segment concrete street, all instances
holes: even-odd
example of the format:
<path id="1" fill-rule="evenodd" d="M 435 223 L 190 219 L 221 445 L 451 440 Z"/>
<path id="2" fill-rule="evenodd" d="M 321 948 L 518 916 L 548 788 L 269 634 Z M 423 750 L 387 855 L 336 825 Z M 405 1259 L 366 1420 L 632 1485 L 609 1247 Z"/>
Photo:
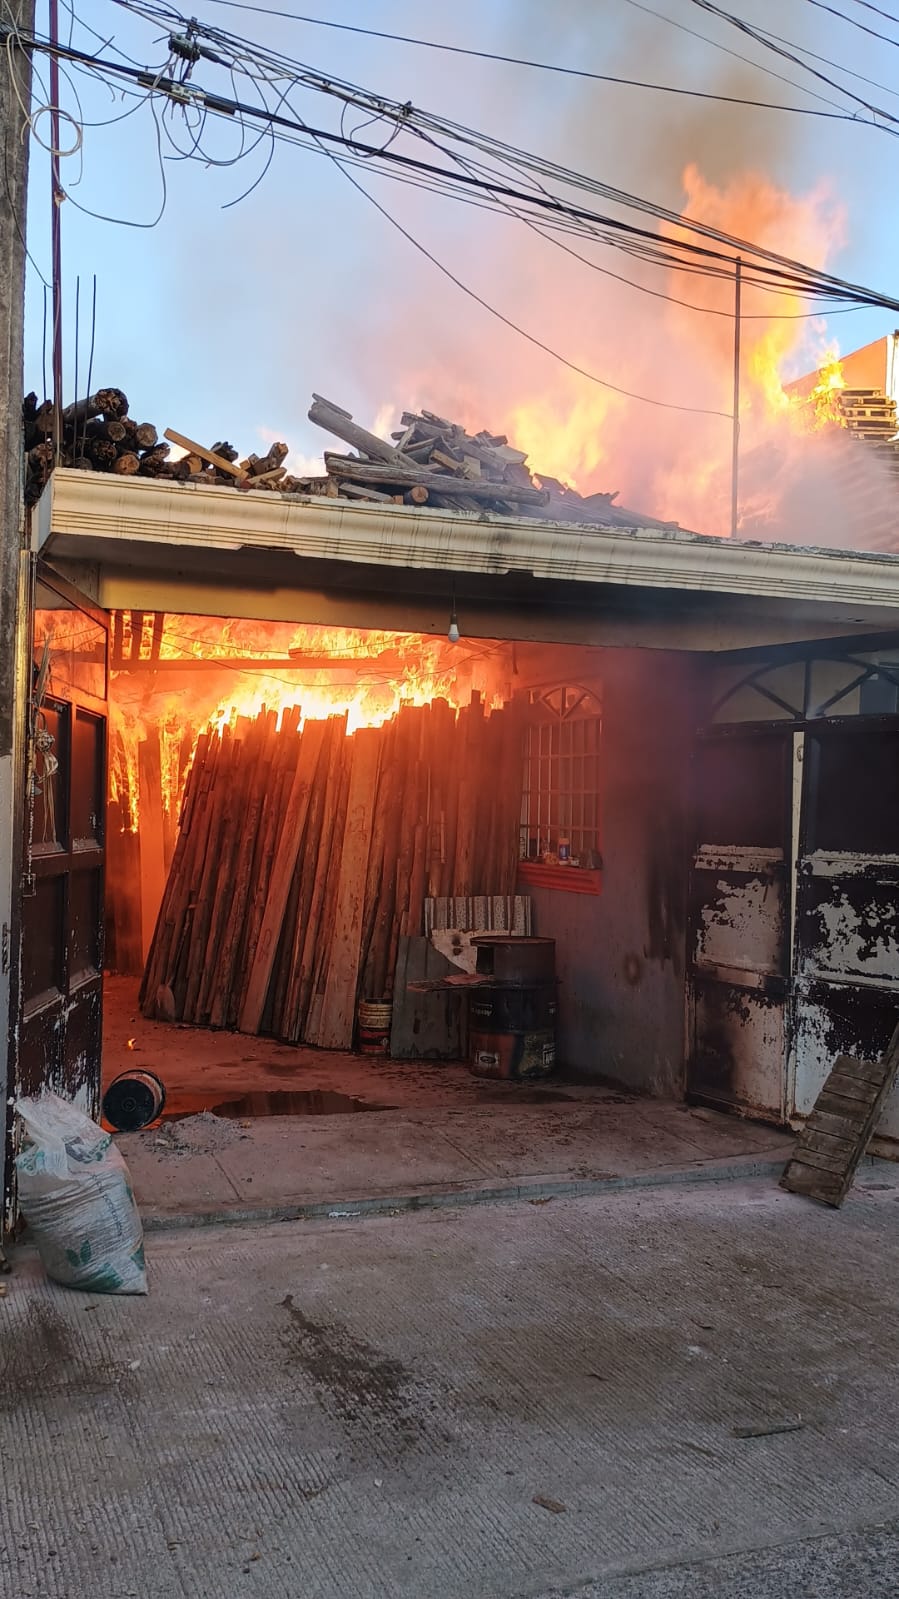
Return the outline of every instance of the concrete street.
<path id="1" fill-rule="evenodd" d="M 779 1192 L 770 1176 L 348 1220 L 154 1231 L 147 1240 L 152 1292 L 142 1301 L 75 1294 L 46 1284 L 35 1257 L 21 1251 L 0 1308 L 5 1516 L 0 1534 L 0 1592 L 22 1599 L 163 1599 L 557 1599 L 680 1599 L 684 1596 L 883 1596 L 895 1594 L 899 1567 L 899 1396 L 895 1358 L 899 1284 L 899 1170 L 871 1166 L 840 1214 Z"/>

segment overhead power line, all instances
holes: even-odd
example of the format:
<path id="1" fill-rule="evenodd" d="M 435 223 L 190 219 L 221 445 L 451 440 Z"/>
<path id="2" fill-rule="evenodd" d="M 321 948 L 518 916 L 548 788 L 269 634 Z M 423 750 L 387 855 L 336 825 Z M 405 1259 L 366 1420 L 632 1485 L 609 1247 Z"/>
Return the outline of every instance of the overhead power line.
<path id="1" fill-rule="evenodd" d="M 396 167 L 447 185 L 479 192 L 500 202 L 542 211 L 549 226 L 579 224 L 594 228 L 599 241 L 642 253 L 648 261 L 702 271 L 715 277 L 732 276 L 736 254 L 743 259 L 744 280 L 757 287 L 795 295 L 899 309 L 899 301 L 868 288 L 842 280 L 690 218 L 538 158 L 418 112 L 413 107 L 389 102 L 305 69 L 298 81 L 397 122 L 405 131 L 425 137 L 433 146 L 430 126 L 506 158 L 515 157 L 536 170 L 593 190 L 620 206 L 634 208 L 678 228 L 674 237 L 565 201 L 540 185 L 529 191 L 492 176 L 484 177 L 444 168 L 399 151 L 309 126 L 307 121 L 205 91 L 150 70 L 144 72 L 61 45 L 54 47 L 63 59 L 84 62 L 171 97 L 175 104 L 214 114 L 259 120 L 276 132 L 322 141 L 389 168 Z M 36 49 L 50 50 L 48 41 L 31 36 Z M 247 41 L 229 41 L 239 47 L 244 63 Z M 682 235 L 693 234 L 711 242 L 702 244 Z"/>
<path id="2" fill-rule="evenodd" d="M 893 13 L 883 9 L 872 2 L 872 0 L 855 0 L 855 3 L 877 14 L 899 26 L 899 18 Z"/>
<path id="3" fill-rule="evenodd" d="M 899 311 L 899 304 L 859 285 L 853 285 L 648 202 L 456 125 L 333 79 L 173 14 L 186 31 L 169 37 L 169 58 L 162 70 L 144 70 L 33 36 L 18 40 L 85 70 L 114 77 L 145 90 L 152 104 L 159 95 L 169 101 L 163 119 L 179 108 L 193 121 L 189 147 L 178 152 L 186 158 L 214 160 L 202 147 L 206 114 L 262 124 L 263 132 L 326 155 L 358 192 L 460 291 L 521 338 L 580 376 L 612 392 L 663 409 L 728 419 L 728 411 L 687 405 L 637 393 L 596 374 L 560 353 L 481 295 L 440 260 L 347 170 L 348 165 L 363 166 L 510 214 L 553 243 L 560 243 L 532 221 L 536 211 L 549 229 L 579 232 L 651 263 L 720 279 L 732 278 L 738 251 L 745 282 L 772 292 L 806 296 L 828 302 L 850 300 L 846 309 L 875 303 Z M 394 129 L 382 145 L 372 144 L 351 135 L 315 128 L 293 111 L 288 94 L 300 86 L 333 96 L 367 115 L 369 123 L 384 121 Z M 676 224 L 681 233 L 672 236 L 566 201 L 539 182 L 536 173 L 600 193 L 618 204 Z M 264 102 L 260 106 L 210 92 L 189 81 L 193 66 L 202 58 L 251 79 Z M 457 164 L 455 170 L 390 147 L 401 133 L 417 138 Z M 525 189 L 482 162 L 486 155 L 527 176 Z M 474 147 L 479 156 L 462 160 L 453 143 Z M 137 4 L 126 8 L 158 16 L 164 8 Z M 277 110 L 269 107 L 264 90 L 277 93 Z M 244 132 L 239 153 L 223 166 L 243 158 Z M 568 250 L 588 266 L 596 265 Z"/>
<path id="4" fill-rule="evenodd" d="M 755 60 L 692 28 L 665 13 L 658 11 L 643 0 L 624 0 L 632 7 L 653 17 L 725 54 L 758 72 L 771 77 L 823 103 L 841 109 L 839 102 L 805 85 L 801 85 L 762 62 Z"/>
<path id="5" fill-rule="evenodd" d="M 252 4 L 244 0 L 208 0 L 213 4 L 254 14 L 272 17 L 358 36 L 403 44 L 408 46 L 496 63 L 521 67 L 561 76 L 683 97 L 796 115 L 853 122 L 860 120 L 850 112 L 839 109 L 825 111 L 812 107 L 798 106 L 631 78 L 565 65 L 472 48 L 319 17 L 314 17 L 274 7 Z M 794 84 L 803 93 L 813 92 Z"/>
<path id="6" fill-rule="evenodd" d="M 872 103 L 811 65 L 803 56 L 811 54 L 798 45 L 751 24 L 743 18 L 720 7 L 711 0 L 692 0 L 693 5 L 725 21 L 766 49 L 798 66 L 819 81 L 845 95 L 871 114 L 899 127 L 899 117 Z"/>
<path id="7" fill-rule="evenodd" d="M 686 405 L 682 403 L 666 401 L 632 391 L 599 376 L 569 359 L 527 330 L 488 301 L 442 262 L 387 210 L 360 182 L 344 169 L 339 158 L 332 155 L 331 159 L 356 190 L 420 253 L 463 293 L 509 329 L 577 375 L 615 394 L 662 409 L 697 415 L 716 417 L 731 420 L 731 413 L 710 408 Z"/>
<path id="8" fill-rule="evenodd" d="M 808 3 L 828 13 L 880 41 L 899 47 L 899 41 L 877 29 L 868 26 L 858 18 L 847 14 L 836 7 L 826 3 L 826 0 L 807 0 Z"/>

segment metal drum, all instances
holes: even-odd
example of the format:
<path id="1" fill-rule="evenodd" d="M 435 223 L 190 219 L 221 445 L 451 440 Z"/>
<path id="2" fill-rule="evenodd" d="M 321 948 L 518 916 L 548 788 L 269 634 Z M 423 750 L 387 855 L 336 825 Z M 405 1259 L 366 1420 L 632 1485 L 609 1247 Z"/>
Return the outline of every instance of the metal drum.
<path id="1" fill-rule="evenodd" d="M 160 1117 L 164 1108 L 166 1096 L 164 1085 L 154 1073 L 144 1070 L 132 1070 L 121 1074 L 109 1085 L 102 1099 L 102 1112 L 104 1119 L 118 1132 L 132 1132 L 145 1127 Z"/>
<path id="2" fill-rule="evenodd" d="M 549 1076 L 556 1067 L 556 1041 L 557 985 L 555 974 L 555 940 L 494 934 L 479 936 L 471 940 L 477 951 L 477 972 L 492 981 L 472 989 L 470 997 L 469 1065 L 473 1075 L 519 1081 Z"/>
<path id="3" fill-rule="evenodd" d="M 526 937 L 503 934 L 476 935 L 471 941 L 477 952 L 477 973 L 495 978 L 497 984 L 529 985 L 555 981 L 555 939 Z"/>

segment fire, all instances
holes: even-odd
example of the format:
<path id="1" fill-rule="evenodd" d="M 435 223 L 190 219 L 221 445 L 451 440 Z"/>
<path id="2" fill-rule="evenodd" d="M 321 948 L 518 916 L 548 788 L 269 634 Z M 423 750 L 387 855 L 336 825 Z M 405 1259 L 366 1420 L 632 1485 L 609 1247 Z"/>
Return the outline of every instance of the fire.
<path id="1" fill-rule="evenodd" d="M 797 424 L 810 433 L 830 425 L 846 426 L 840 404 L 840 396 L 846 385 L 841 361 L 835 350 L 831 349 L 822 358 L 816 373 L 817 382 L 806 391 L 806 385 L 798 385 L 789 393 L 789 400 Z"/>
<path id="2" fill-rule="evenodd" d="M 504 252 L 493 268 L 503 285 L 505 310 L 549 347 L 614 387 L 605 387 L 551 362 L 510 337 L 500 359 L 485 363 L 481 344 L 474 349 L 462 337 L 440 349 L 433 370 L 401 372 L 396 394 L 456 418 L 473 430 L 486 426 L 528 453 L 530 469 L 572 484 L 582 494 L 619 491 L 619 504 L 703 533 L 730 532 L 731 414 L 733 397 L 734 277 L 707 278 L 690 271 L 660 271 L 588 246 L 579 247 L 600 267 L 630 278 L 626 284 L 592 273 L 547 245 L 546 259 Z M 827 339 L 824 324 L 799 296 L 759 289 L 747 262 L 742 291 L 741 409 L 743 496 L 749 506 L 768 490 L 767 480 L 754 478 L 754 451 L 792 443 L 798 453 L 805 433 L 798 411 L 784 390 L 790 376 L 821 366 Z M 831 264 L 847 233 L 844 208 L 825 181 L 795 194 L 754 168 L 737 170 L 725 183 L 713 183 L 693 160 L 680 169 L 681 214 L 784 255 L 821 267 Z M 671 405 L 647 405 L 615 390 L 623 390 Z"/>
<path id="3" fill-rule="evenodd" d="M 197 735 L 205 727 L 235 726 L 240 717 L 254 717 L 264 707 L 280 714 L 294 705 L 301 708 L 301 723 L 346 714 L 348 734 L 363 726 L 378 726 L 393 716 L 404 702 L 423 706 L 440 697 L 460 708 L 476 689 L 490 707 L 499 706 L 510 696 L 507 647 L 486 641 L 453 647 L 445 638 L 384 631 L 185 616 L 166 616 L 153 660 L 153 617 L 142 625 L 139 669 L 122 666 L 111 674 L 110 717 L 113 732 L 109 798 L 118 804 L 124 826 L 135 832 L 140 812 L 142 746 L 158 747 L 166 838 L 174 838 L 181 795 Z M 131 646 L 126 642 L 122 657 L 128 661 Z"/>

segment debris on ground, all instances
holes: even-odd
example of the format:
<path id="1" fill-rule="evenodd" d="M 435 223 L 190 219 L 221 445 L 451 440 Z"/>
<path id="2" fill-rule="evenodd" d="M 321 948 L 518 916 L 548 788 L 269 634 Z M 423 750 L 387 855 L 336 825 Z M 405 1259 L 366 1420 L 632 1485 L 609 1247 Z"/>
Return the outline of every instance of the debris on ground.
<path id="1" fill-rule="evenodd" d="M 557 1500 L 541 1495 L 535 1495 L 532 1502 L 541 1507 L 554 1514 L 559 1514 L 565 1512 L 567 1508 L 565 1504 Z"/>
<path id="2" fill-rule="evenodd" d="M 754 1426 L 736 1426 L 732 1429 L 734 1437 L 741 1439 L 749 1439 L 758 1438 L 802 1430 L 805 1424 L 800 1418 L 784 1420 L 774 1420 Z"/>
<path id="3" fill-rule="evenodd" d="M 178 1155 L 197 1154 L 212 1154 L 229 1147 L 247 1136 L 233 1120 L 220 1117 L 207 1110 L 182 1119 L 169 1121 L 159 1129 L 152 1146 L 161 1153 Z"/>

